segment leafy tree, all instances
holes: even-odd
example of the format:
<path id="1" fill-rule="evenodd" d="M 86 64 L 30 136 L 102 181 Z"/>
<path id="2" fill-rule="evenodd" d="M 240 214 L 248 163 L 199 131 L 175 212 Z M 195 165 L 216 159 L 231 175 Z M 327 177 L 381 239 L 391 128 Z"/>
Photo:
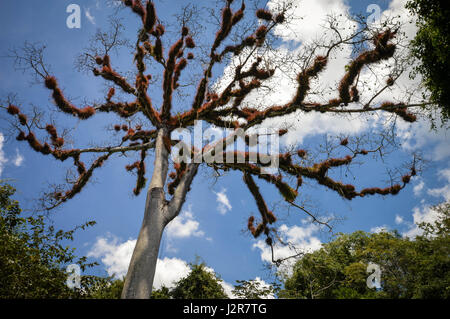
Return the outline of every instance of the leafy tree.
<path id="1" fill-rule="evenodd" d="M 195 263 L 189 265 L 191 269 L 188 275 L 176 282 L 174 288 L 169 288 L 163 285 L 161 288 L 152 290 L 151 299 L 219 299 L 228 298 L 220 284 L 221 280 L 217 274 L 213 273 L 207 269 L 205 263 Z M 109 285 L 105 285 L 96 289 L 96 292 L 90 294 L 90 298 L 109 299 L 115 299 L 120 298 L 120 294 L 123 287 L 123 280 L 115 280 Z"/>
<path id="2" fill-rule="evenodd" d="M 261 282 L 257 280 L 237 280 L 237 285 L 235 285 L 232 292 L 237 298 L 242 299 L 263 299 L 268 297 L 272 295 L 273 296 L 277 289 L 272 286 L 263 286 Z"/>
<path id="3" fill-rule="evenodd" d="M 206 265 L 203 263 L 198 264 L 190 264 L 191 270 L 188 276 L 179 280 L 176 284 L 174 289 L 170 291 L 170 296 L 175 299 L 224 299 L 228 298 L 223 288 L 220 284 L 222 280 L 214 273 L 206 269 Z"/>
<path id="4" fill-rule="evenodd" d="M 412 44 L 412 52 L 415 57 L 419 59 L 420 63 L 415 69 L 416 74 L 418 73 L 422 75 L 424 84 L 431 93 L 431 100 L 441 107 L 443 118 L 447 120 L 450 115 L 450 93 L 449 89 L 450 85 L 450 21 L 449 23 L 450 10 L 446 2 L 441 0 L 410 0 L 407 4 L 408 9 L 417 16 L 417 20 L 418 32 Z"/>
<path id="5" fill-rule="evenodd" d="M 0 190 L 0 298 L 82 298 L 88 295 L 87 291 L 95 282 L 99 282 L 99 278 L 84 278 L 82 289 L 78 290 L 71 290 L 66 286 L 67 274 L 64 266 L 74 263 L 78 264 L 82 271 L 95 264 L 86 263 L 86 257 L 76 258 L 73 249 L 68 246 L 64 245 L 64 241 L 73 240 L 73 235 L 76 230 L 92 226 L 96 222 L 88 222 L 69 231 L 55 230 L 53 226 L 47 226 L 43 215 L 24 217 L 18 202 L 11 198 L 16 190 L 10 185 L 1 182 Z"/>
<path id="6" fill-rule="evenodd" d="M 292 150 L 271 154 L 235 151 L 229 148 L 239 137 L 250 146 L 258 134 L 251 131 L 267 120 L 303 113 L 346 115 L 383 113 L 413 123 L 417 118 L 410 110 L 424 102 L 378 101 L 377 97 L 395 83 L 404 66 L 399 59 L 394 62 L 396 73 L 379 82 L 376 89 L 366 88 L 359 76 L 364 68 L 391 62 L 397 47 L 395 29 L 387 23 L 385 29 L 373 30 L 364 24 L 347 34 L 341 34 L 349 26 L 340 26 L 337 20 L 329 21 L 329 29 L 335 36 L 326 43 L 311 43 L 301 55 L 280 61 L 270 57 L 273 42 L 271 36 L 276 27 L 289 23 L 288 4 L 272 11 L 260 9 L 249 15 L 244 1 L 237 3 L 226 0 L 218 18 L 218 31 L 209 39 L 195 36 L 201 25 L 192 20 L 199 13 L 186 7 L 180 17 L 178 30 L 169 33 L 159 18 L 154 1 L 122 0 L 123 5 L 135 13 L 140 25 L 131 60 L 135 66 L 135 76 L 127 77 L 115 67 L 112 55 L 129 42 L 121 38 L 123 26 L 115 20 L 111 34 L 99 31 L 92 46 L 78 60 L 80 68 L 89 70 L 95 77 L 105 80 L 109 88 L 102 103 L 97 102 L 79 107 L 68 99 L 59 82 L 45 62 L 43 48 L 28 44 L 15 55 L 16 67 L 32 71 L 38 81 L 48 89 L 59 111 L 78 120 L 98 119 L 101 114 L 112 113 L 120 118 L 111 128 L 112 136 L 105 146 L 68 148 L 65 134 L 54 121 L 47 120 L 40 109 L 28 114 L 10 100 L 1 106 L 12 116 L 13 127 L 18 131 L 17 140 L 27 142 L 34 151 L 61 161 L 73 161 L 75 172 L 65 185 L 59 186 L 46 194 L 46 208 L 52 209 L 78 195 L 94 174 L 107 160 L 122 154 L 136 154 L 138 160 L 125 167 L 127 171 L 137 173 L 134 195 L 138 195 L 146 186 L 147 157 L 154 149 L 153 172 L 148 188 L 143 221 L 124 284 L 122 298 L 150 298 L 161 238 L 166 225 L 178 215 L 201 164 L 218 173 L 235 171 L 243 175 L 243 182 L 255 200 L 260 217 L 249 216 L 248 229 L 254 237 L 264 235 L 269 246 L 276 240 L 274 224 L 277 218 L 266 203 L 254 177 L 275 187 L 287 204 L 298 208 L 312 216 L 305 208 L 295 203 L 304 178 L 314 182 L 348 200 L 373 195 L 394 195 L 399 193 L 416 173 L 415 165 L 384 188 L 372 187 L 362 188 L 343 182 L 333 174 L 334 169 L 345 168 L 369 154 L 382 154 L 384 143 L 366 148 L 361 143 L 344 138 L 336 144 L 334 150 L 341 150 L 338 154 L 326 151 L 311 157 L 306 149 Z M 254 92 L 266 94 L 266 84 L 285 63 L 297 67 L 298 73 L 293 81 L 296 91 L 287 103 L 276 103 L 263 109 L 245 100 Z M 311 89 L 336 51 L 351 47 L 353 60 L 341 68 L 346 71 L 333 93 L 335 97 L 319 96 Z M 221 129 L 235 129 L 223 139 L 195 149 L 181 143 L 171 135 L 179 129 L 192 129 L 198 119 Z M 234 58 L 238 58 L 223 87 L 213 87 L 214 76 Z M 195 84 L 191 102 L 185 97 L 175 100 L 176 93 L 183 94 L 183 80 Z M 162 88 L 162 100 L 158 108 L 154 97 L 156 83 Z M 271 162 L 272 158 L 279 168 L 276 173 L 264 170 Z M 275 135 L 285 135 L 290 129 L 277 126 Z M 176 159 L 172 164 L 169 155 L 174 145 L 178 145 L 174 152 Z M 314 216 L 316 222 L 325 223 Z M 202 44 L 196 49 L 196 41 Z M 75 138 L 75 144 L 82 144 Z"/>
<path id="7" fill-rule="evenodd" d="M 86 290 L 84 297 L 91 299 L 120 299 L 121 294 L 123 287 L 124 282 L 120 279 L 115 279 L 108 277 L 87 276 L 83 276 L 81 281 L 84 289 Z"/>
<path id="8" fill-rule="evenodd" d="M 151 300 L 152 299 L 170 299 L 172 298 L 170 289 L 164 286 L 159 289 L 155 290 L 152 290 Z"/>
<path id="9" fill-rule="evenodd" d="M 441 217 L 434 223 L 422 223 L 420 226 L 424 233 L 413 240 L 402 237 L 396 232 L 367 233 L 360 231 L 349 234 L 341 234 L 333 241 L 326 244 L 318 251 L 307 254 L 295 263 L 292 276 L 288 276 L 285 282 L 285 287 L 278 296 L 286 298 L 449 298 L 450 294 L 450 204 L 446 203 L 435 207 Z M 381 267 L 381 290 L 369 289 L 365 283 L 369 275 L 366 271 L 370 262 L 377 264 Z"/>

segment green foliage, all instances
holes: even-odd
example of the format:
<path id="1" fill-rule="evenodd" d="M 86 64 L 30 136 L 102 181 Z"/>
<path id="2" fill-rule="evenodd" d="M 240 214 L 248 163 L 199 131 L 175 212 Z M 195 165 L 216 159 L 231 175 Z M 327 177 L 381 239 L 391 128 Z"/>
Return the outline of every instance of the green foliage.
<path id="1" fill-rule="evenodd" d="M 175 299 L 224 299 L 228 298 L 223 288 L 220 284 L 221 280 L 218 275 L 206 269 L 206 265 L 203 263 L 198 264 L 190 264 L 191 270 L 188 276 L 179 280 L 176 284 L 175 288 L 170 292 L 171 297 Z"/>
<path id="2" fill-rule="evenodd" d="M 420 225 L 424 233 L 413 240 L 401 237 L 397 232 L 384 232 L 376 234 L 359 231 L 349 234 L 340 234 L 335 240 L 324 245 L 322 249 L 305 255 L 295 264 L 292 275 L 285 278 L 285 288 L 278 293 L 281 298 L 417 298 L 450 298 L 450 241 L 449 237 L 450 223 L 450 203 L 434 206 L 440 217 L 434 224 L 424 223 Z M 366 271 L 369 262 L 377 264 L 381 267 L 381 290 L 369 289 L 365 283 L 369 275 Z"/>
<path id="3" fill-rule="evenodd" d="M 86 289 L 85 298 L 94 299 L 121 299 L 121 294 L 123 289 L 124 281 L 120 279 L 114 280 L 110 277 L 102 278 L 104 277 L 90 276 L 83 276 L 81 281 L 81 285 Z"/>
<path id="4" fill-rule="evenodd" d="M 159 289 L 155 290 L 153 290 L 151 295 L 151 299 L 171 299 L 171 293 L 170 289 L 164 286 Z"/>
<path id="5" fill-rule="evenodd" d="M 151 299 L 227 299 L 228 297 L 220 283 L 222 281 L 216 273 L 214 273 L 207 269 L 206 264 L 197 262 L 189 265 L 191 269 L 189 274 L 175 283 L 175 287 L 171 289 L 164 286 L 159 289 L 153 289 L 151 296 Z"/>
<path id="6" fill-rule="evenodd" d="M 159 289 L 152 291 L 151 299 L 227 299 L 228 297 L 220 283 L 222 281 L 218 275 L 210 271 L 204 263 L 195 262 L 197 263 L 190 264 L 191 270 L 189 274 L 175 283 L 175 287 L 171 289 L 164 286 Z M 238 299 L 259 299 L 266 298 L 271 295 L 275 295 L 279 288 L 277 285 L 266 286 L 262 286 L 260 281 L 253 280 L 237 280 L 237 285 L 235 285 L 232 292 Z"/>
<path id="7" fill-rule="evenodd" d="M 176 282 L 174 288 L 169 288 L 164 286 L 159 289 L 153 289 L 151 296 L 151 299 L 224 299 L 228 298 L 223 288 L 220 283 L 222 281 L 218 275 L 208 270 L 205 263 L 196 262 L 189 265 L 191 269 L 188 275 Z"/>
<path id="8" fill-rule="evenodd" d="M 277 288 L 271 285 L 269 286 L 262 286 L 260 281 L 254 280 L 237 280 L 237 285 L 235 285 L 232 292 L 237 298 L 242 299 L 263 299 L 275 294 Z"/>
<path id="9" fill-rule="evenodd" d="M 0 298 L 95 298 L 104 296 L 103 290 L 113 291 L 114 284 L 110 278 L 104 278 L 93 276 L 81 276 L 81 289 L 69 289 L 66 284 L 67 277 L 66 268 L 67 264 L 78 264 L 83 272 L 96 263 L 86 263 L 86 257 L 79 258 L 73 254 L 75 250 L 64 244 L 64 241 L 72 241 L 75 231 L 94 225 L 96 222 L 88 222 L 69 231 L 55 230 L 53 226 L 46 225 L 46 219 L 43 215 L 24 217 L 18 201 L 11 199 L 16 190 L 10 185 L 0 182 Z"/>
<path id="10" fill-rule="evenodd" d="M 444 1 L 440 0 L 410 0 L 406 6 L 410 11 L 417 16 L 418 33 L 412 43 L 412 52 L 413 56 L 419 59 L 420 63 L 415 69 L 413 76 L 418 73 L 422 75 L 424 84 L 431 93 L 431 100 L 437 104 L 441 109 L 444 120 L 448 120 L 450 113 L 450 62 L 450 21 L 448 17 L 450 16 L 450 10 Z"/>

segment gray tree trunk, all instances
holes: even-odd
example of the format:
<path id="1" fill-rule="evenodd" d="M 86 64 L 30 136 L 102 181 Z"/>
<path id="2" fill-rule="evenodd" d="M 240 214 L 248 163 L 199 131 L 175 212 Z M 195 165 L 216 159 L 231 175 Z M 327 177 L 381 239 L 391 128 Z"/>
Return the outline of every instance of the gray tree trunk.
<path id="1" fill-rule="evenodd" d="M 166 133 L 165 129 L 160 129 L 156 139 L 154 168 L 152 177 L 147 196 L 143 220 L 139 235 L 132 256 L 125 280 L 121 297 L 125 299 L 148 299 L 151 295 L 161 238 L 166 225 L 178 215 L 185 200 L 187 193 L 198 168 L 198 164 L 188 164 L 188 167 L 181 179 L 170 202 L 166 201 L 164 187 L 167 175 L 169 162 L 168 160 L 169 154 L 164 145 L 163 138 Z"/>
<path id="2" fill-rule="evenodd" d="M 140 231 L 128 270 L 122 293 L 122 298 L 131 299 L 139 298 L 140 299 L 145 299 L 150 297 L 152 290 L 152 286 L 154 278 L 161 238 L 165 227 L 168 221 L 164 214 L 164 191 L 160 188 L 154 188 L 148 192 L 143 222 Z"/>

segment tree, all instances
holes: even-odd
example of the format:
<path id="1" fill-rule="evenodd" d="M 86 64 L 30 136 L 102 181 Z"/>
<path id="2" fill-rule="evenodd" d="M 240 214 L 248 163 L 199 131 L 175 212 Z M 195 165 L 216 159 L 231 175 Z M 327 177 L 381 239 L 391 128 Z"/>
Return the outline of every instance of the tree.
<path id="1" fill-rule="evenodd" d="M 160 288 L 152 291 L 151 299 L 171 299 L 171 294 L 169 288 L 168 288 L 165 286 L 164 286 Z"/>
<path id="2" fill-rule="evenodd" d="M 396 48 L 397 30 L 387 24 L 383 29 L 373 30 L 363 23 L 348 36 L 342 34 L 343 28 L 330 19 L 329 28 L 335 35 L 330 43 L 314 43 L 303 56 L 294 56 L 292 65 L 302 66 L 295 79 L 296 93 L 288 103 L 276 104 L 264 109 L 244 102 L 250 93 L 265 89 L 264 83 L 274 76 L 277 66 L 266 56 L 271 49 L 270 36 L 275 28 L 289 22 L 288 5 L 271 11 L 264 9 L 255 10 L 258 20 L 243 17 L 247 10 L 244 1 L 239 5 L 227 0 L 218 19 L 220 25 L 208 48 L 199 47 L 197 60 L 193 52 L 200 37 L 194 38 L 195 30 L 187 27 L 193 12 L 185 9 L 180 17 L 180 28 L 174 40 L 158 18 L 154 1 L 123 0 L 123 4 L 135 13 L 141 24 L 134 47 L 133 59 L 136 69 L 134 81 L 119 73 L 113 66 L 112 55 L 116 47 L 129 43 L 120 39 L 122 25 L 116 22 L 110 35 L 100 32 L 94 37 L 98 45 L 89 49 L 78 61 L 81 67 L 87 69 L 110 86 L 104 103 L 95 103 L 82 107 L 75 106 L 64 94 L 56 77 L 51 74 L 44 60 L 43 48 L 27 44 L 22 52 L 16 52 L 15 57 L 19 67 L 33 71 L 37 78 L 49 90 L 58 110 L 79 120 L 95 119 L 102 113 L 115 113 L 123 122 L 113 126 L 116 136 L 124 131 L 121 141 L 115 143 L 112 136 L 110 145 L 94 147 L 74 148 L 66 147 L 64 135 L 52 124 L 43 123 L 42 112 L 35 111 L 31 118 L 10 100 L 3 107 L 16 121 L 12 124 L 18 131 L 17 140 L 26 142 L 36 151 L 60 161 L 72 160 L 77 172 L 69 176 L 66 187 L 60 186 L 45 195 L 47 209 L 56 207 L 77 195 L 89 181 L 96 170 L 115 155 L 137 153 L 140 159 L 125 168 L 130 172 L 136 172 L 137 180 L 133 193 L 139 195 L 146 183 L 146 164 L 149 151 L 154 150 L 153 171 L 147 193 L 143 221 L 124 284 L 122 298 L 150 298 L 161 237 L 167 224 L 178 215 L 201 164 L 220 172 L 234 171 L 242 173 L 243 181 L 254 198 L 260 215 L 259 222 L 253 215 L 248 218 L 248 229 L 255 238 L 264 234 L 267 243 L 271 248 L 277 237 L 275 228 L 276 216 L 268 207 L 255 181 L 254 176 L 277 188 L 285 202 L 300 209 L 313 218 L 314 222 L 329 225 L 295 202 L 304 178 L 311 180 L 348 200 L 371 195 L 394 195 L 399 193 L 416 173 L 415 160 L 409 167 L 410 172 L 392 179 L 391 185 L 384 188 L 372 187 L 358 189 L 353 185 L 343 183 L 332 175 L 333 169 L 349 167 L 355 160 L 370 154 L 382 154 L 384 139 L 375 148 L 367 149 L 357 142 L 342 137 L 335 149 L 340 148 L 340 157 L 326 152 L 320 157 L 310 157 L 304 149 L 268 154 L 264 152 L 229 150 L 239 138 L 249 147 L 258 142 L 259 134 L 253 131 L 267 120 L 303 113 L 314 112 L 341 115 L 382 113 L 391 115 L 412 123 L 417 119 L 410 109 L 428 102 L 389 101 L 379 102 L 376 98 L 395 84 L 397 73 L 381 81 L 377 90 L 364 100 L 360 93 L 365 84 L 359 81 L 359 75 L 364 68 L 392 61 Z M 337 97 L 329 100 L 323 96 L 316 102 L 310 89 L 332 57 L 334 51 L 347 46 L 354 48 L 354 59 L 345 67 L 346 71 L 336 90 Z M 220 129 L 233 129 L 226 137 L 205 145 L 188 145 L 171 135 L 178 130 L 192 128 L 198 119 Z M 196 67 L 202 69 L 201 75 L 197 78 L 192 103 L 182 99 L 180 105 L 174 105 L 174 95 L 181 89 L 180 80 L 186 75 L 185 68 Z M 235 57 L 239 58 L 224 86 L 216 88 L 211 83 L 216 70 Z M 148 88 L 159 82 L 162 88 L 162 101 L 159 109 L 153 102 Z M 88 166 L 81 158 L 96 155 Z M 286 134 L 286 129 L 278 127 L 275 136 Z M 155 80 L 146 72 L 151 69 L 154 74 L 161 73 Z M 266 168 L 273 164 L 279 168 L 275 173 Z M 395 60 L 396 72 L 403 67 L 400 61 Z M 123 99 L 126 94 L 131 100 Z"/>
<path id="3" fill-rule="evenodd" d="M 170 288 L 163 286 L 158 289 L 153 289 L 150 298 L 153 299 L 221 299 L 228 298 L 222 286 L 220 277 L 215 273 L 207 269 L 206 264 L 204 263 L 197 262 L 190 264 L 190 271 L 188 275 L 180 279 L 175 283 L 173 288 Z M 97 290 L 99 292 L 90 296 L 94 298 L 106 299 L 115 299 L 120 298 L 120 292 L 123 287 L 123 280 L 116 280 L 110 287 L 106 287 Z"/>
<path id="4" fill-rule="evenodd" d="M 39 299 L 44 298 L 61 299 L 112 299 L 119 298 L 123 287 L 123 281 L 115 280 L 111 277 L 102 277 L 91 275 L 80 275 L 80 287 L 69 288 L 67 284 L 68 274 L 66 267 L 70 264 L 78 264 L 83 271 L 94 266 L 98 263 L 87 263 L 87 257 L 76 257 L 74 248 L 67 246 L 64 242 L 73 240 L 74 232 L 93 226 L 95 222 L 88 222 L 69 231 L 55 230 L 54 226 L 50 225 L 44 215 L 33 215 L 25 217 L 17 201 L 12 198 L 16 189 L 3 181 L 0 185 L 0 240 L 2 244 L 0 248 L 0 298 L 26 298 Z"/>
<path id="5" fill-rule="evenodd" d="M 152 290 L 151 299 L 225 299 L 229 298 L 225 292 L 221 282 L 220 276 L 211 270 L 207 268 L 206 264 L 202 262 L 197 261 L 190 264 L 190 271 L 188 275 L 175 282 L 173 288 L 169 288 L 165 286 Z M 271 285 L 269 286 L 264 285 L 257 279 L 255 280 L 238 280 L 232 292 L 235 297 L 241 299 L 261 299 L 273 296 L 279 288 Z M 97 289 L 95 293 L 89 295 L 91 298 L 108 299 L 115 299 L 120 298 L 120 293 L 116 293 L 123 288 L 123 280 L 117 280 L 110 286 Z"/>
<path id="6" fill-rule="evenodd" d="M 170 296 L 175 299 L 224 299 L 228 298 L 223 288 L 220 284 L 221 279 L 214 273 L 206 269 L 206 265 L 203 263 L 198 264 L 190 264 L 191 270 L 189 275 L 179 280 L 176 284 L 174 289 L 170 291 Z"/>
<path id="7" fill-rule="evenodd" d="M 0 239 L 1 243 L 0 250 L 0 298 L 83 298 L 88 295 L 87 291 L 94 284 L 100 282 L 96 277 L 85 278 L 82 283 L 83 289 L 70 290 L 66 284 L 67 276 L 65 266 L 72 263 L 78 264 L 83 270 L 94 265 L 87 263 L 85 257 L 78 258 L 74 255 L 74 250 L 64 244 L 64 240 L 72 240 L 74 232 L 78 229 L 83 229 L 94 224 L 94 222 L 89 222 L 69 231 L 55 230 L 53 226 L 46 225 L 44 216 L 24 217 L 17 201 L 11 198 L 15 192 L 15 188 L 3 182 L 0 186 Z"/>
<path id="8" fill-rule="evenodd" d="M 237 298 L 242 299 L 263 299 L 268 297 L 274 294 L 277 289 L 272 286 L 266 286 L 261 283 L 261 281 L 255 280 L 237 280 L 237 284 L 234 288 L 232 292 Z"/>
<path id="9" fill-rule="evenodd" d="M 280 297 L 293 298 L 438 298 L 449 298 L 450 270 L 449 248 L 450 232 L 449 223 L 450 203 L 438 205 L 434 209 L 438 212 L 439 218 L 435 223 L 423 223 L 419 225 L 424 233 L 412 240 L 401 236 L 396 232 L 367 233 L 360 231 L 349 234 L 341 234 L 333 241 L 326 244 L 318 251 L 307 254 L 297 261 L 293 269 L 293 274 L 285 279 L 285 288 L 279 293 Z M 370 262 L 380 265 L 381 273 L 381 289 L 377 290 L 368 288 L 366 284 L 368 275 L 367 267 Z"/>
<path id="10" fill-rule="evenodd" d="M 450 79 L 448 75 L 450 71 L 449 60 L 450 62 L 450 25 L 448 18 L 450 11 L 444 1 L 436 0 L 412 0 L 407 3 L 407 7 L 417 18 L 418 32 L 412 44 L 412 55 L 419 60 L 420 64 L 415 68 L 415 72 L 422 75 L 424 84 L 431 94 L 431 100 L 441 108 L 442 116 L 445 121 L 450 115 L 450 94 L 448 89 L 450 85 Z"/>

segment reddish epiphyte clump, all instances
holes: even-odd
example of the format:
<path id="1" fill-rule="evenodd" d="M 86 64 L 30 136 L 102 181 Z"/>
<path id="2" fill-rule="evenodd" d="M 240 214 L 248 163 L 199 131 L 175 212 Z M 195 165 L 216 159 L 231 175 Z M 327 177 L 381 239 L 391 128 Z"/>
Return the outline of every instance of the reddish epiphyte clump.
<path id="1" fill-rule="evenodd" d="M 194 41 L 192 37 L 188 36 L 190 37 L 186 37 L 185 40 L 186 47 L 191 48 L 195 48 L 195 46 L 196 46 Z"/>
<path id="2" fill-rule="evenodd" d="M 256 12 L 256 16 L 260 19 L 268 21 L 271 21 L 273 16 L 271 12 L 265 9 L 258 9 Z"/>
<path id="3" fill-rule="evenodd" d="M 154 26 L 157 19 L 156 15 L 156 11 L 154 5 L 152 1 L 148 1 L 146 7 L 146 12 L 145 21 L 144 25 L 146 32 L 151 32 Z"/>
<path id="4" fill-rule="evenodd" d="M 7 108 L 7 112 L 12 115 L 18 115 L 20 112 L 19 108 L 17 106 L 10 104 Z"/>
<path id="5" fill-rule="evenodd" d="M 91 106 L 87 106 L 81 109 L 78 108 L 71 104 L 64 96 L 61 89 L 58 87 L 56 79 L 52 76 L 47 76 L 45 79 L 45 86 L 49 89 L 53 91 L 52 96 L 54 100 L 56 105 L 58 106 L 60 110 L 66 113 L 74 115 L 82 119 L 86 119 L 90 117 L 95 114 L 95 109 Z"/>

